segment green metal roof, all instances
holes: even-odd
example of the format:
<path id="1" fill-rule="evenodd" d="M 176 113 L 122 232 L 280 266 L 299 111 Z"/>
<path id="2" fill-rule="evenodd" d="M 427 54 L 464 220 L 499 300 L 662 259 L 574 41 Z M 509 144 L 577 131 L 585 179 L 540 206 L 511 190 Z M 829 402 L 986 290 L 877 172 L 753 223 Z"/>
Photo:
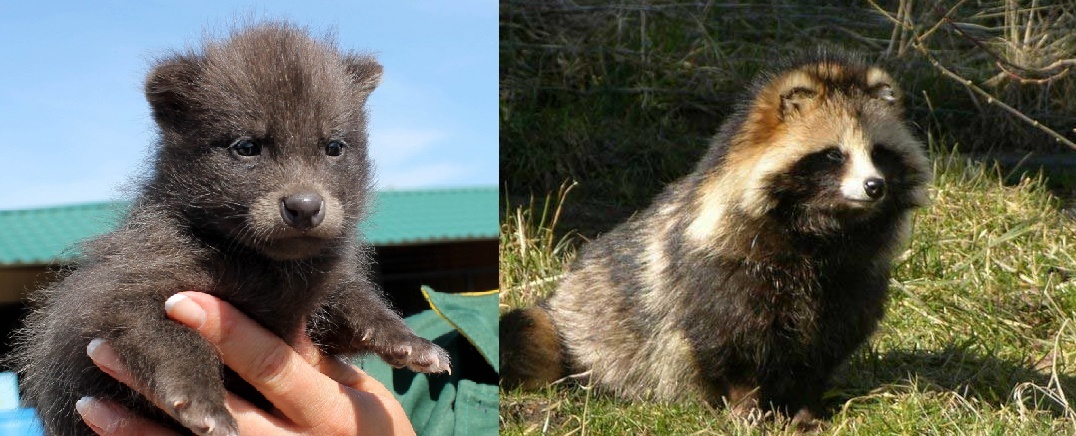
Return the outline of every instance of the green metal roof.
<path id="1" fill-rule="evenodd" d="M 122 216 L 127 204 L 126 202 L 112 202 L 110 203 L 94 203 L 35 209 L 0 211 L 0 265 L 37 264 L 47 264 L 56 261 L 69 261 L 77 255 L 74 244 L 83 240 L 106 232 L 112 228 Z"/>
<path id="2" fill-rule="evenodd" d="M 431 190 L 413 190 L 381 191 L 377 193 L 368 219 L 359 226 L 368 241 L 374 245 L 395 245 L 447 241 L 497 238 L 499 231 L 499 197 L 497 187 Z"/>
<path id="3" fill-rule="evenodd" d="M 396 245 L 496 238 L 499 230 L 498 217 L 498 190 L 493 187 L 474 188 L 382 191 L 376 193 L 369 218 L 359 226 L 368 241 L 374 245 Z M 93 203 L 21 210 L 0 210 L 0 265 L 46 264 L 71 260 L 78 254 L 74 247 L 77 243 L 112 230 L 127 208 L 127 202 L 101 202 Z"/>

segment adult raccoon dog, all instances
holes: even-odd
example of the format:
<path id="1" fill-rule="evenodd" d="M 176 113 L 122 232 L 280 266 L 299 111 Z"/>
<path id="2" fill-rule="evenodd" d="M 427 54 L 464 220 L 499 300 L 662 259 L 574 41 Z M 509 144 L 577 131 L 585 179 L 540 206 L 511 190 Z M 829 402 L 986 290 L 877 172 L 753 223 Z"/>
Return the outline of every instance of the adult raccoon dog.
<path id="1" fill-rule="evenodd" d="M 667 187 L 647 209 L 587 246 L 553 295 L 535 307 L 507 314 L 502 321 L 502 382 L 509 386 L 541 384 L 570 372 L 588 372 L 590 383 L 626 396 L 667 400 L 700 394 L 712 403 L 728 402 L 738 408 L 763 407 L 808 423 L 820 413 L 822 395 L 832 371 L 872 333 L 883 313 L 891 262 L 909 231 L 911 209 L 925 204 L 929 169 L 922 145 L 914 139 L 904 121 L 899 92 L 893 79 L 880 69 L 844 55 L 822 53 L 812 59 L 793 63 L 785 70 L 760 76 L 752 95 L 722 127 L 693 173 Z"/>
<path id="2" fill-rule="evenodd" d="M 372 57 L 339 52 L 332 42 L 313 39 L 303 30 L 283 23 L 265 23 L 234 32 L 227 41 L 208 41 L 199 52 L 177 53 L 158 62 L 149 74 L 144 89 L 160 133 L 152 171 L 120 228 L 83 245 L 80 265 L 62 280 L 36 295 L 39 306 L 27 320 L 16 357 L 29 404 L 37 408 L 50 435 L 93 434 L 73 409 L 83 395 L 114 400 L 138 412 L 205 435 L 235 435 L 237 423 L 225 408 L 221 363 L 213 348 L 195 332 L 166 318 L 164 300 L 181 290 L 203 290 L 229 302 L 290 343 L 305 332 L 328 354 L 375 352 L 391 364 L 426 372 L 447 371 L 450 363 L 445 351 L 414 334 L 384 301 L 369 279 L 370 247 L 359 243 L 356 226 L 370 197 L 365 102 L 380 80 L 382 68 Z M 167 416 L 145 399 L 98 370 L 85 353 L 92 338 L 106 338 L 135 377 L 166 410 Z"/>

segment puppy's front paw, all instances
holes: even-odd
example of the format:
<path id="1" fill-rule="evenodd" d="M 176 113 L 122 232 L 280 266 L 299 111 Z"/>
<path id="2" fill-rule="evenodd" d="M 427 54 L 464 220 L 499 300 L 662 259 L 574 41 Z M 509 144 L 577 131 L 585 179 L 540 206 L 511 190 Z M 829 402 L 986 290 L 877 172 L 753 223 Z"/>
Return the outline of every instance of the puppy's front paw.
<path id="1" fill-rule="evenodd" d="M 397 368 L 406 367 L 417 372 L 430 373 L 451 372 L 450 357 L 445 350 L 429 341 L 413 334 L 398 336 L 381 344 L 372 344 L 371 349 L 389 364 Z"/>
<path id="2" fill-rule="evenodd" d="M 169 413 L 181 424 L 196 434 L 204 436 L 238 436 L 238 424 L 230 414 L 222 402 L 218 404 L 211 401 L 193 401 L 184 396 L 174 396 L 165 401 L 164 405 Z"/>

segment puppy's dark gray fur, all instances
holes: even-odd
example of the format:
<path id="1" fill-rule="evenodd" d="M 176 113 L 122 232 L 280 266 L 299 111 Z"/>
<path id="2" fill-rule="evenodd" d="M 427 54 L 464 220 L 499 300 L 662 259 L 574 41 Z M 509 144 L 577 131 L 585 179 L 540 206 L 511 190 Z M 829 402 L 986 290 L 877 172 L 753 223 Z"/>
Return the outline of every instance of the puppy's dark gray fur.
<path id="1" fill-rule="evenodd" d="M 233 32 L 226 41 L 207 41 L 200 50 L 174 54 L 157 62 L 148 76 L 145 91 L 160 133 L 152 169 L 122 226 L 82 246 L 83 260 L 61 281 L 35 295 L 36 310 L 28 319 L 15 358 L 23 379 L 27 401 L 39 411 L 50 435 L 92 434 L 73 408 L 83 395 L 113 400 L 143 414 L 201 434 L 222 435 L 237 434 L 236 422 L 225 409 L 221 363 L 214 349 L 195 332 L 165 317 L 164 301 L 178 291 L 193 290 L 208 292 L 226 300 L 290 343 L 305 331 L 327 354 L 374 352 L 392 364 L 426 372 L 448 371 L 448 356 L 442 349 L 416 336 L 386 304 L 368 278 L 370 249 L 357 241 L 356 225 L 366 210 L 371 169 L 367 156 L 365 100 L 380 81 L 382 68 L 372 57 L 340 52 L 332 42 L 311 38 L 305 30 L 284 23 L 263 23 Z M 85 353 L 92 338 L 105 338 L 165 412 L 97 369 Z"/>

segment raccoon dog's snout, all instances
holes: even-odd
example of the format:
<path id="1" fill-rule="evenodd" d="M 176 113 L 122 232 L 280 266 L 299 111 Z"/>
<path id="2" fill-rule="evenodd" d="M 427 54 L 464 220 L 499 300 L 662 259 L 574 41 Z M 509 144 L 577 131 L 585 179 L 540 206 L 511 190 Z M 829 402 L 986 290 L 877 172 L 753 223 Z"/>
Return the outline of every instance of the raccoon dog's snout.
<path id="1" fill-rule="evenodd" d="M 325 215 L 324 199 L 318 193 L 312 192 L 301 192 L 287 196 L 280 201 L 280 212 L 284 222 L 289 226 L 301 230 L 305 230 L 315 228 L 323 222 Z"/>
<path id="2" fill-rule="evenodd" d="M 864 189 L 867 195 L 872 199 L 876 200 L 881 198 L 885 195 L 886 189 L 886 184 L 884 179 L 880 178 L 868 178 L 864 183 Z"/>

